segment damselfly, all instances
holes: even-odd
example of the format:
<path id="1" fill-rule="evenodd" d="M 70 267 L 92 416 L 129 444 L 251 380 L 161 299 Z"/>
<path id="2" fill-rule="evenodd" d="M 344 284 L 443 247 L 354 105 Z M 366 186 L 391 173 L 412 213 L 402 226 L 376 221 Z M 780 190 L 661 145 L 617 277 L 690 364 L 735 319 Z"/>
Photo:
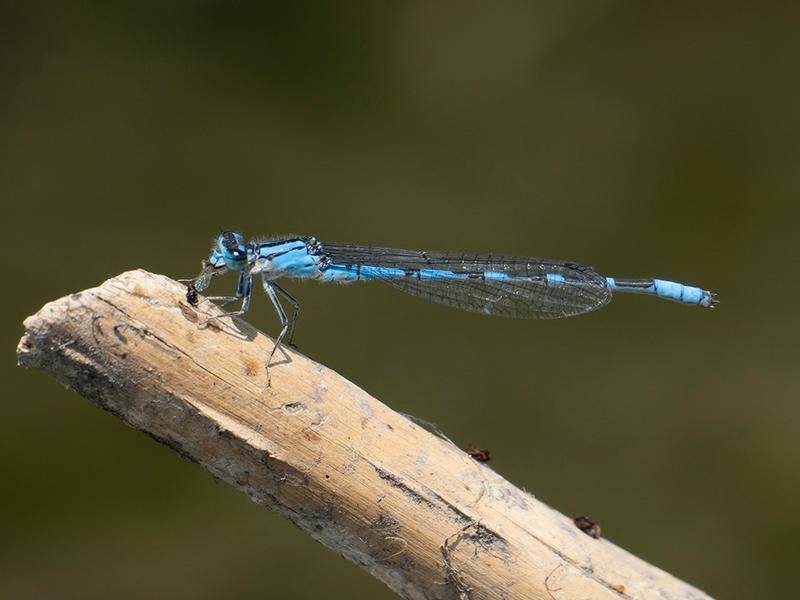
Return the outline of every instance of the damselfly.
<path id="1" fill-rule="evenodd" d="M 209 318 L 243 315 L 249 308 L 254 275 L 260 275 L 263 288 L 277 311 L 282 328 L 266 361 L 269 382 L 269 366 L 275 353 L 287 335 L 291 345 L 300 309 L 299 302 L 275 282 L 280 278 L 290 277 L 342 283 L 378 280 L 427 300 L 478 313 L 526 319 L 546 319 L 566 317 L 592 311 L 610 302 L 613 292 L 628 292 L 660 297 L 687 305 L 712 308 L 718 304 L 717 295 L 703 289 L 660 279 L 603 277 L 588 267 L 577 263 L 538 258 L 444 252 L 415 251 L 373 246 L 342 244 L 323 244 L 313 237 L 297 237 L 272 241 L 252 241 L 246 244 L 241 233 L 226 231 L 219 235 L 199 275 L 188 284 L 187 301 L 194 305 L 213 277 L 229 271 L 239 271 L 236 295 L 207 297 L 225 303 L 242 300 L 241 309 Z M 292 318 L 288 319 L 279 297 L 285 299 L 292 307 Z"/>

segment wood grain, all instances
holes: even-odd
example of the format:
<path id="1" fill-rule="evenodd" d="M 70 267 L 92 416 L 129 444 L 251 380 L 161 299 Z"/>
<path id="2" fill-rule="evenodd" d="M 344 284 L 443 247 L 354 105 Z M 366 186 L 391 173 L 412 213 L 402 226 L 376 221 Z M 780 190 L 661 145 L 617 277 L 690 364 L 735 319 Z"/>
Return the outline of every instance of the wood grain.
<path id="1" fill-rule="evenodd" d="M 56 300 L 25 321 L 26 332 L 18 347 L 19 364 L 47 372 L 75 391 L 292 521 L 318 541 L 374 575 L 405 599 L 530 599 L 709 598 L 705 594 L 606 541 L 594 539 L 579 530 L 570 519 L 547 507 L 456 447 L 400 415 L 331 370 L 290 349 L 279 355 L 272 368 L 272 386 L 267 388 L 263 362 L 272 340 L 240 319 L 205 320 L 219 309 L 202 302 L 199 309 L 186 304 L 184 287 L 169 278 L 139 270 L 121 274 L 98 287 Z"/>

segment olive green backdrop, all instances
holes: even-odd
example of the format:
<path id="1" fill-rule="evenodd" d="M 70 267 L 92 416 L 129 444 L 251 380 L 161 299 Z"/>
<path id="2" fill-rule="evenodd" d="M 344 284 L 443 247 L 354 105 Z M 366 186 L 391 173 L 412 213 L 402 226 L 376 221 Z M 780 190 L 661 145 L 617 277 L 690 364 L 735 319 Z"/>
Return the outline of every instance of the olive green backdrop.
<path id="1" fill-rule="evenodd" d="M 611 541 L 722 598 L 787 597 L 794 592 L 800 530 L 800 477 L 796 281 L 800 146 L 800 15 L 776 3 L 552 2 L 376 2 L 298 3 L 153 2 L 9 3 L 0 8 L 0 198 L 3 218 L 2 377 L 0 456 L 0 596 L 18 598 L 392 598 L 388 589 L 276 516 L 43 375 L 16 368 L 13 353 L 23 318 L 53 299 L 138 267 L 177 277 L 193 276 L 220 228 L 237 227 L 249 235 L 314 234 L 322 240 L 551 256 L 588 263 L 605 275 L 668 277 L 719 291 L 723 305 L 713 312 L 623 295 L 602 311 L 571 320 L 543 322 L 491 319 L 429 304 L 380 285 L 286 284 L 304 303 L 297 341 L 303 352 L 335 369 L 394 408 L 437 423 L 454 441 L 490 448 L 493 468 L 567 515 L 590 514 Z M 273 333 L 278 325 L 268 302 L 257 293 L 248 320 Z"/>

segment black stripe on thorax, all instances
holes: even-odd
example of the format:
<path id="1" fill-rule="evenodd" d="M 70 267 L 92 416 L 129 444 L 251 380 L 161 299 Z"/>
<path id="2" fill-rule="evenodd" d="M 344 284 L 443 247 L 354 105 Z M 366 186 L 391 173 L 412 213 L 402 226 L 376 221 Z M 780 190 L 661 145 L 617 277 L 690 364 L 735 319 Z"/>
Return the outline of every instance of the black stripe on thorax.
<path id="1" fill-rule="evenodd" d="M 270 242 L 261 242 L 257 244 L 257 248 L 262 248 L 271 247 L 284 244 L 296 242 L 302 243 L 305 247 L 305 241 L 301 238 L 289 238 L 291 239 L 278 240 Z"/>
<path id="2" fill-rule="evenodd" d="M 301 245 L 289 248 L 282 251 L 273 253 L 263 256 L 259 253 L 259 257 L 263 259 L 269 260 L 273 260 L 276 258 L 297 250 L 306 249 L 305 243 L 301 244 Z"/>

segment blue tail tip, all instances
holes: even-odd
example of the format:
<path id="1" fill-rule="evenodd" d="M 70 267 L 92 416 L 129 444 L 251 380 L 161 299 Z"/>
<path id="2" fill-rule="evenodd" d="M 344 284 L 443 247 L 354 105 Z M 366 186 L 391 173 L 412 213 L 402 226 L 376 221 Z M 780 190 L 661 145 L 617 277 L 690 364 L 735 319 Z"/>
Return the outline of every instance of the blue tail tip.
<path id="1" fill-rule="evenodd" d="M 704 291 L 703 297 L 701 305 L 707 308 L 716 308 L 720 304 L 720 300 L 718 294 L 708 291 Z"/>

